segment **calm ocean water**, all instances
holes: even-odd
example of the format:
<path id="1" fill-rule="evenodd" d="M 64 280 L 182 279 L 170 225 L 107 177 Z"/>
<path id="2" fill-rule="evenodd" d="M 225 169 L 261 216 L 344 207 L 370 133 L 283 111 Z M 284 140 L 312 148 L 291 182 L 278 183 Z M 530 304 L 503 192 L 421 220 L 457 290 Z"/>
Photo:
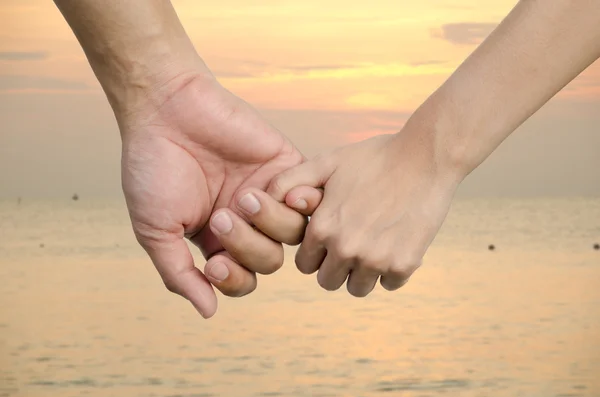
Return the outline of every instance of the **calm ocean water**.
<path id="1" fill-rule="evenodd" d="M 79 201 L 30 202 L 0 201 L 0 396 L 22 397 L 127 396 L 194 397 L 223 396 L 410 396 L 522 396 L 533 397 L 600 396 L 600 251 L 593 250 L 593 243 L 600 243 L 600 199 L 514 200 L 457 200 L 443 229 L 430 250 L 422 267 L 407 286 L 393 294 L 379 288 L 366 299 L 351 298 L 344 289 L 332 294 L 319 289 L 314 277 L 301 275 L 293 265 L 293 249 L 289 249 L 287 265 L 277 274 L 260 278 L 256 293 L 241 299 L 221 298 L 218 315 L 209 321 L 202 320 L 185 301 L 165 291 L 152 265 L 134 240 L 122 201 L 89 201 L 85 198 Z M 496 251 L 487 251 L 488 244 L 495 244 Z"/>

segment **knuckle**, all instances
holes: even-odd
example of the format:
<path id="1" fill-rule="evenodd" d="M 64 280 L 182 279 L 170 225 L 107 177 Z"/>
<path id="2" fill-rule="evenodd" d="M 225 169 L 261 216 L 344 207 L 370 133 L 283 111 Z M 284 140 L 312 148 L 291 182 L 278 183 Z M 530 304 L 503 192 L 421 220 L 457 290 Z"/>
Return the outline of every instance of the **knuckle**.
<path id="1" fill-rule="evenodd" d="M 414 270 L 419 267 L 422 260 L 422 256 L 410 251 L 405 251 L 394 260 L 393 265 L 393 269 L 403 269 L 405 271 Z"/>
<path id="2" fill-rule="evenodd" d="M 329 222 L 321 220 L 323 218 L 317 218 L 319 219 L 314 219 L 309 222 L 306 233 L 311 235 L 311 237 L 318 241 L 323 241 L 329 238 L 331 234 L 330 225 L 329 227 Z"/>
<path id="3" fill-rule="evenodd" d="M 180 294 L 180 291 L 177 283 L 173 280 L 169 278 L 163 280 L 164 285 L 167 290 L 168 291 L 175 294 Z"/>
<path id="4" fill-rule="evenodd" d="M 337 287 L 328 282 L 328 281 L 317 278 L 317 283 L 318 281 L 319 286 L 325 290 L 330 291 L 335 291 L 340 287 Z"/>
<path id="5" fill-rule="evenodd" d="M 295 246 L 299 244 L 303 241 L 307 224 L 307 220 L 304 216 L 301 221 L 295 226 L 293 230 L 290 230 L 288 234 L 280 241 L 283 243 L 291 246 Z"/>
<path id="6" fill-rule="evenodd" d="M 314 157 L 312 161 L 316 164 L 318 164 L 320 168 L 324 169 L 327 173 L 334 169 L 336 163 L 335 159 L 336 151 L 331 151 L 327 152 L 323 152 L 318 154 Z"/>
<path id="7" fill-rule="evenodd" d="M 381 274 L 387 272 L 390 266 L 391 261 L 387 255 L 382 255 L 375 250 L 370 250 L 372 251 L 368 252 L 360 263 L 363 268 L 368 271 L 375 274 Z"/>
<path id="8" fill-rule="evenodd" d="M 381 286 L 386 290 L 392 292 L 390 291 L 395 291 L 402 287 L 408 282 L 410 278 L 391 280 L 384 278 L 383 277 L 380 281 Z"/>
<path id="9" fill-rule="evenodd" d="M 271 249 L 262 253 L 259 257 L 258 255 L 254 260 L 250 261 L 256 265 L 251 266 L 249 261 L 246 267 L 254 269 L 257 273 L 265 275 L 271 274 L 279 270 L 283 265 L 284 259 L 284 255 L 283 246 L 279 243 L 275 249 Z"/>
<path id="10" fill-rule="evenodd" d="M 320 287 L 328 291 L 334 291 L 338 290 L 340 286 L 333 283 L 325 277 L 324 278 L 321 272 L 317 276 L 317 281 Z"/>
<path id="11" fill-rule="evenodd" d="M 364 298 L 371 292 L 363 288 L 356 287 L 350 284 L 347 285 L 347 290 L 349 294 L 357 298 Z"/>
<path id="12" fill-rule="evenodd" d="M 154 231 L 148 228 L 144 228 L 136 227 L 134 230 L 134 235 L 137 242 L 143 249 L 147 252 L 151 251 L 156 244 L 161 242 L 161 236 Z"/>
<path id="13" fill-rule="evenodd" d="M 395 279 L 401 279 L 405 280 L 411 277 L 413 273 L 419 266 L 420 260 L 413 260 L 409 258 L 405 258 L 405 259 L 401 261 L 397 261 L 390 268 L 387 272 L 387 274 Z"/>
<path id="14" fill-rule="evenodd" d="M 326 290 L 328 290 L 328 283 L 324 282 L 321 277 L 317 276 L 317 282 L 320 287 Z"/>
<path id="15" fill-rule="evenodd" d="M 343 261 L 351 260 L 356 258 L 357 256 L 357 251 L 355 247 L 351 244 L 347 243 L 337 243 L 334 249 L 336 253 L 338 258 Z"/>
<path id="16" fill-rule="evenodd" d="M 235 287 L 231 286 L 228 288 L 220 288 L 220 291 L 226 296 L 236 298 L 242 297 L 247 295 L 255 291 L 257 286 L 256 282 L 250 285 L 244 286 L 240 285 Z"/>
<path id="17" fill-rule="evenodd" d="M 371 245 L 367 244 L 363 239 L 357 236 L 352 236 L 348 238 L 338 238 L 334 247 L 335 251 L 342 260 L 352 260 L 357 262 L 357 265 L 362 267 L 367 270 L 379 271 L 385 262 L 380 252 Z"/>
<path id="18" fill-rule="evenodd" d="M 364 258 L 365 252 L 361 249 L 361 245 L 352 239 L 338 238 L 334 246 L 334 250 L 339 258 L 343 261 L 348 260 L 357 260 L 361 263 L 364 262 Z"/>
<path id="19" fill-rule="evenodd" d="M 410 268 L 406 267 L 392 267 L 387 273 L 387 275 L 392 277 L 397 280 L 403 280 L 407 279 L 412 275 L 412 271 Z"/>
<path id="20" fill-rule="evenodd" d="M 283 241 L 282 242 L 286 244 L 291 246 L 295 246 L 299 244 L 303 241 L 304 235 L 303 231 L 302 233 L 297 234 L 289 237 Z"/>
<path id="21" fill-rule="evenodd" d="M 242 258 L 238 258 L 240 264 L 241 264 L 246 268 L 260 274 L 266 275 L 274 273 L 282 267 L 284 260 L 284 253 L 283 246 L 279 243 L 272 246 L 265 247 L 259 252 L 256 248 L 253 252 L 253 255 Z"/>
<path id="22" fill-rule="evenodd" d="M 235 297 L 240 297 L 245 296 L 255 291 L 257 287 L 257 283 L 255 282 L 247 288 L 245 292 L 241 292 Z"/>
<path id="23" fill-rule="evenodd" d="M 251 272 L 233 272 L 232 277 L 228 277 L 225 282 L 214 286 L 223 294 L 223 295 L 234 298 L 246 296 L 254 291 L 257 286 L 257 279 L 255 274 Z"/>
<path id="24" fill-rule="evenodd" d="M 296 254 L 295 259 L 295 263 L 298 270 L 302 273 L 308 275 L 314 273 L 318 269 L 318 265 L 314 259 L 309 256 L 302 254 L 304 252 L 299 249 Z"/>
<path id="25" fill-rule="evenodd" d="M 297 269 L 303 274 L 308 275 L 309 275 L 315 272 L 314 271 L 311 266 L 304 261 L 300 259 L 296 258 L 295 261 Z"/>
<path id="26" fill-rule="evenodd" d="M 268 275 L 272 274 L 278 271 L 283 265 L 283 261 L 279 261 L 275 259 L 274 260 L 270 260 L 266 261 L 262 268 L 259 274 Z"/>
<path id="27" fill-rule="evenodd" d="M 284 199 L 287 192 L 285 186 L 286 186 L 285 181 L 285 174 L 282 173 L 274 177 L 270 182 L 268 190 L 275 199 L 280 200 Z"/>

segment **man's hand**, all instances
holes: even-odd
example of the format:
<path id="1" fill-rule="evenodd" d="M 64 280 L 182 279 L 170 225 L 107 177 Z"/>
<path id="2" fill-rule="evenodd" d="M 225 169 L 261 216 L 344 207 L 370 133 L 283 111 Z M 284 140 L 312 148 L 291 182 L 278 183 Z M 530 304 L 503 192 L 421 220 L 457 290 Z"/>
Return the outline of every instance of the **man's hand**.
<path id="1" fill-rule="evenodd" d="M 122 176 L 125 195 L 136 237 L 150 256 L 168 289 L 188 299 L 204 317 L 211 317 L 216 311 L 216 297 L 210 283 L 196 267 L 184 237 L 189 237 L 209 260 L 205 269 L 210 280 L 225 294 L 239 296 L 251 292 L 256 286 L 254 271 L 265 274 L 274 272 L 283 264 L 283 250 L 279 241 L 298 244 L 306 224 L 305 217 L 282 205 L 264 204 L 259 214 L 270 214 L 270 219 L 261 223 L 261 216 L 252 214 L 257 204 L 263 201 L 259 193 L 245 195 L 245 188 L 265 189 L 272 178 L 287 168 L 300 164 L 304 159 L 296 148 L 280 133 L 266 122 L 252 107 L 226 90 L 213 79 L 202 76 L 183 76 L 169 82 L 170 89 L 162 89 L 161 100 L 154 99 L 123 115 L 118 115 L 123 141 Z M 245 220 L 253 221 L 277 242 L 253 229 Z M 242 263 L 246 269 L 236 263 Z"/>
<path id="2" fill-rule="evenodd" d="M 124 1 L 120 0 L 54 0 L 78 39 L 115 113 L 123 141 L 122 174 L 123 186 L 135 234 L 152 259 L 168 289 L 185 297 L 207 318 L 216 312 L 216 296 L 209 282 L 195 266 L 184 237 L 188 237 L 201 249 L 208 261 L 205 270 L 212 283 L 228 296 L 240 296 L 251 292 L 257 284 L 253 271 L 270 274 L 283 264 L 282 242 L 297 244 L 301 238 L 307 221 L 304 217 L 282 204 L 264 200 L 267 195 L 263 191 L 249 196 L 244 188 L 265 188 L 272 177 L 287 168 L 298 164 L 304 159 L 289 141 L 265 121 L 254 109 L 219 85 L 195 50 L 169 0 Z M 265 234 L 255 231 L 245 220 L 259 226 Z M 211 225 L 206 227 L 212 213 Z"/>

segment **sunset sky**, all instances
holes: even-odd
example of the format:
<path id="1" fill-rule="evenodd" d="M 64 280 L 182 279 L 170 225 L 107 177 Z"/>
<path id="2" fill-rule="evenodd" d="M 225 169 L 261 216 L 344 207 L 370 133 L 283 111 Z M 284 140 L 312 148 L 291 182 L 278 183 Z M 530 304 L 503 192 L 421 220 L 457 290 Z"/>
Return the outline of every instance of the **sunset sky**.
<path id="1" fill-rule="evenodd" d="M 397 132 L 411 112 L 438 87 L 517 2 L 502 0 L 422 0 L 417 2 L 337 0 L 223 0 L 219 1 L 175 0 L 174 5 L 200 54 L 226 87 L 251 103 L 296 143 L 309 157 L 322 150 L 378 134 Z M 87 196 L 116 196 L 120 194 L 119 169 L 120 143 L 115 121 L 101 90 L 75 38 L 51 0 L 1 0 L 0 5 L 0 197 L 70 196 L 75 191 Z M 467 195 L 600 195 L 600 62 L 596 62 L 522 127 L 489 160 L 467 180 L 462 192 Z"/>

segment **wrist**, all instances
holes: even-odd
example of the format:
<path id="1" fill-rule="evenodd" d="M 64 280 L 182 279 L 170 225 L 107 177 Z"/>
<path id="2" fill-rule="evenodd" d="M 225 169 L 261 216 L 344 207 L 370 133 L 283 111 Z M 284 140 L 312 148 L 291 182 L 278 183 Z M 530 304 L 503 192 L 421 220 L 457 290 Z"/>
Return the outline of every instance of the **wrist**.
<path id="1" fill-rule="evenodd" d="M 451 106 L 446 105 L 437 99 L 434 93 L 424 104 L 419 107 L 409 119 L 400 134 L 405 135 L 407 139 L 415 144 L 411 145 L 416 148 L 435 174 L 437 178 L 450 185 L 458 186 L 478 165 L 472 153 L 473 148 L 465 141 L 462 128 L 460 121 L 451 110 Z"/>
<path id="2" fill-rule="evenodd" d="M 95 0 L 54 0 L 65 17 L 85 52 L 91 66 L 116 114 L 127 113 L 139 107 L 153 97 L 160 97 L 161 91 L 171 91 L 172 82 L 178 82 L 188 76 L 205 76 L 211 78 L 211 73 L 196 52 L 193 45 L 180 22 L 170 1 L 150 0 L 144 2 L 120 1 L 103 2 Z"/>
<path id="3" fill-rule="evenodd" d="M 177 90 L 188 81 L 196 79 L 214 79 L 213 75 L 195 52 L 193 48 L 185 49 L 160 39 L 155 41 L 144 51 L 126 51 L 100 54 L 90 58 L 90 63 L 101 85 L 114 112 L 117 117 L 137 112 L 141 109 L 154 105 L 160 106 L 160 102 Z"/>

